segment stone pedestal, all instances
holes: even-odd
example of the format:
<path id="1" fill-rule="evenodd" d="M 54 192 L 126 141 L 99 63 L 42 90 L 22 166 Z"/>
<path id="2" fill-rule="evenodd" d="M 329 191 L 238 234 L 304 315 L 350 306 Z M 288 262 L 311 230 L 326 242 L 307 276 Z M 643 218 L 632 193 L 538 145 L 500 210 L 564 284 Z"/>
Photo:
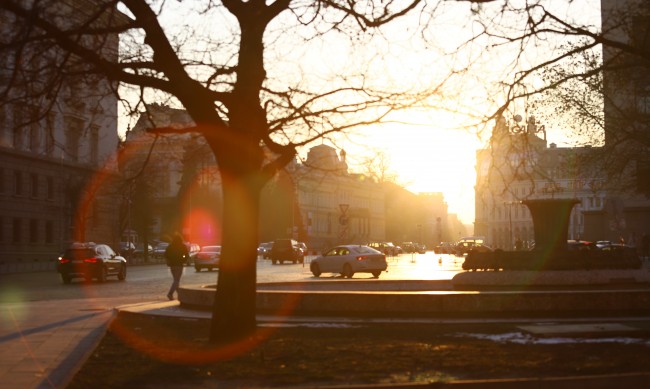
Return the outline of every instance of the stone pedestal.
<path id="1" fill-rule="evenodd" d="M 579 201 L 575 199 L 539 199 L 535 200 L 526 200 L 521 202 L 528 207 L 531 213 L 533 219 L 535 242 L 535 251 L 541 250 L 548 252 L 565 251 L 567 247 L 568 228 L 572 209 Z"/>

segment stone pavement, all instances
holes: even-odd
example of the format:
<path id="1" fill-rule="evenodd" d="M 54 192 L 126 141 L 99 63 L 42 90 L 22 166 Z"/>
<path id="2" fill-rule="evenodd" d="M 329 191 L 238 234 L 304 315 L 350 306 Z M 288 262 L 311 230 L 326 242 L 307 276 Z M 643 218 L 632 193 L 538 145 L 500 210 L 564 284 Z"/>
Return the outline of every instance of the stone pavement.
<path id="1" fill-rule="evenodd" d="M 84 300 L 60 300 L 55 302 L 47 301 L 0 304 L 0 389 L 65 388 L 73 375 L 84 362 L 103 336 L 107 325 L 115 313 L 113 307 L 104 305 L 100 302 Z"/>
<path id="2" fill-rule="evenodd" d="M 66 300 L 0 304 L 0 389 L 65 388 L 74 375 L 87 359 L 103 336 L 111 319 L 117 314 L 155 315 L 208 320 L 209 312 L 184 308 L 175 301 L 130 304 L 117 307 L 111 299 L 70 299 Z M 290 318 L 258 315 L 259 323 L 270 325 L 278 322 L 299 324 L 337 322 L 341 323 L 413 321 L 431 323 L 475 322 L 484 323 L 497 322 L 526 323 L 525 319 L 445 318 L 426 317 L 422 318 L 401 318 L 323 317 L 315 316 Z M 608 377 L 597 377 L 598 387 L 619 387 L 623 383 L 628 383 L 627 387 L 650 387 L 650 373 Z M 498 385 L 492 382 L 455 383 L 449 387 L 543 387 L 539 386 L 525 386 L 521 381 L 511 382 L 499 381 Z M 577 323 L 586 325 L 590 332 L 594 328 L 589 319 Z M 630 319 L 645 321 L 650 329 L 650 317 L 636 317 Z M 576 318 L 558 321 L 575 326 Z M 572 387 L 556 382 L 552 382 L 553 388 Z M 620 317 L 615 320 L 624 324 L 627 318 Z M 583 387 L 595 387 L 587 382 Z M 606 382 L 617 383 L 610 386 Z"/>

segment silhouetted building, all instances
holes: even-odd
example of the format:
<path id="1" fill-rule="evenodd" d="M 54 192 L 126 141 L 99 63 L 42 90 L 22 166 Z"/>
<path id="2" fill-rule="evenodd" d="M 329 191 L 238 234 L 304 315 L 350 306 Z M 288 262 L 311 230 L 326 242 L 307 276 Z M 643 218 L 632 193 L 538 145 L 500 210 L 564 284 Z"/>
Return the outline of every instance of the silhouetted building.
<path id="1" fill-rule="evenodd" d="M 523 127 L 517 122 L 509 123 L 504 119 L 499 120 L 494 128 L 488 148 L 477 151 L 477 172 L 475 202 L 475 235 L 485 237 L 487 245 L 503 249 L 512 250 L 517 240 L 532 243 L 534 236 L 532 218 L 527 207 L 521 204 L 522 200 L 550 198 L 572 198 L 581 201 L 574 207 L 570 217 L 569 238 L 574 239 L 584 238 L 585 232 L 583 212 L 589 210 L 601 210 L 605 205 L 606 193 L 604 185 L 604 178 L 595 162 L 602 149 L 589 147 L 567 148 L 558 147 L 554 144 L 547 145 L 545 129 L 531 117 Z"/>
<path id="2" fill-rule="evenodd" d="M 75 69 L 65 68 L 70 72 L 60 71 L 65 66 L 64 59 L 74 62 L 74 58 L 62 55 L 48 43 L 45 48 L 41 42 L 26 35 L 22 22 L 0 12 L 0 31 L 3 35 L 0 63 L 0 93 L 3 97 L 0 103 L 0 266 L 6 271 L 53 269 L 57 256 L 73 241 L 93 241 L 107 243 L 117 247 L 120 237 L 117 220 L 119 197 L 116 162 L 113 158 L 118 146 L 117 119 L 117 100 L 108 82 L 91 74 L 74 75 Z M 117 58 L 119 41 L 117 34 L 110 34 L 86 43 L 109 58 Z M 58 12 L 72 16 L 64 22 L 70 27 L 79 20 L 74 18 L 79 2 L 50 3 L 39 12 Z M 98 27 L 112 11 L 106 7 L 106 15 L 97 15 L 95 22 Z M 43 33 L 32 25 L 34 37 Z"/>

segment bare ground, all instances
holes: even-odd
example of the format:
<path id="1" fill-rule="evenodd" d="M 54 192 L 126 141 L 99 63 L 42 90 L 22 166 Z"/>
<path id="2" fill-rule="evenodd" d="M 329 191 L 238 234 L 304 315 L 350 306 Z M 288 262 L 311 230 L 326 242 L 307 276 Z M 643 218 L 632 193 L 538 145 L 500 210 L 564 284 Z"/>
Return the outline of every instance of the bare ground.
<path id="1" fill-rule="evenodd" d="M 360 326 L 260 327 L 259 333 L 247 342 L 227 348 L 218 348 L 208 344 L 208 325 L 205 321 L 119 316 L 112 324 L 107 334 L 71 383 L 69 388 L 194 387 L 300 387 L 334 385 L 452 382 L 462 380 L 544 377 L 559 377 L 650 372 L 650 335 L 646 330 L 623 336 L 608 335 L 606 339 L 592 337 L 553 343 L 549 340 L 532 337 L 513 325 L 502 324 L 478 325 L 447 325 L 401 324 Z"/>

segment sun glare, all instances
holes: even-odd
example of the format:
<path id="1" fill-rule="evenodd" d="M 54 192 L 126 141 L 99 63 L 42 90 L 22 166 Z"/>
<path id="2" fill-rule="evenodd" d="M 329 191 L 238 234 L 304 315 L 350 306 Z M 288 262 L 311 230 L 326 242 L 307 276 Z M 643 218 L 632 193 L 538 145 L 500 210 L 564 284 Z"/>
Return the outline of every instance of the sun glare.
<path id="1" fill-rule="evenodd" d="M 445 128 L 444 123 L 451 123 L 443 114 L 428 113 L 424 114 L 409 113 L 410 124 L 393 123 L 374 127 L 365 131 L 365 135 L 358 135 L 362 139 L 357 143 L 365 145 L 365 148 L 347 142 L 345 147 L 350 157 L 357 153 L 368 155 L 383 153 L 386 157 L 388 171 L 397 175 L 397 183 L 415 193 L 442 192 L 449 207 L 449 213 L 456 213 L 464 223 L 473 223 L 474 216 L 475 154 L 481 145 L 476 135 L 467 130 L 459 129 Z"/>

